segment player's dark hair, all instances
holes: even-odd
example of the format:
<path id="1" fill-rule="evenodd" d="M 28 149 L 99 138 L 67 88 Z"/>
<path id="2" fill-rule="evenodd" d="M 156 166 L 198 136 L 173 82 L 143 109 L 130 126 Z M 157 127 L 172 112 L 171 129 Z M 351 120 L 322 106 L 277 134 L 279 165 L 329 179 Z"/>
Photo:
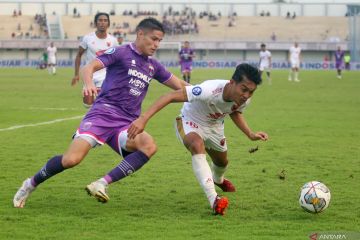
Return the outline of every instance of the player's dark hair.
<path id="1" fill-rule="evenodd" d="M 146 18 L 141 21 L 140 22 L 137 26 L 136 28 L 136 32 L 138 32 L 140 30 L 157 30 L 162 32 L 165 33 L 165 31 L 163 25 L 159 21 L 154 18 L 148 17 L 150 18 Z"/>
<path id="2" fill-rule="evenodd" d="M 263 43 L 262 42 L 261 47 L 265 47 L 267 46 Z"/>
<path id="3" fill-rule="evenodd" d="M 247 79 L 253 82 L 257 85 L 261 84 L 262 81 L 261 76 L 258 69 L 246 63 L 242 63 L 237 66 L 232 78 L 236 83 L 239 83 L 244 80 Z"/>
<path id="4" fill-rule="evenodd" d="M 94 20 L 94 25 L 97 26 L 97 21 L 99 17 L 103 15 L 107 17 L 109 25 L 108 23 L 108 26 L 110 26 L 110 18 L 109 14 L 103 12 L 99 12 L 95 15 Z"/>

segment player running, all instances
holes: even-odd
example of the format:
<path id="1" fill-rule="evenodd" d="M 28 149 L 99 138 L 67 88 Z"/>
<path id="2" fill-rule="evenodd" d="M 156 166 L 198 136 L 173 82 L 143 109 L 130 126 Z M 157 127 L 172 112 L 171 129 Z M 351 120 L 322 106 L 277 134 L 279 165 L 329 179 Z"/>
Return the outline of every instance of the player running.
<path id="1" fill-rule="evenodd" d="M 57 49 L 53 42 L 52 43 L 51 41 L 50 46 L 47 47 L 47 51 L 48 59 L 47 65 L 49 74 L 55 75 L 56 73 L 56 61 Z"/>
<path id="2" fill-rule="evenodd" d="M 337 78 L 340 79 L 342 78 L 342 70 L 344 66 L 344 56 L 345 54 L 343 50 L 342 52 L 340 45 L 335 53 L 335 66 L 337 70 Z"/>
<path id="3" fill-rule="evenodd" d="M 139 117 L 141 110 L 141 105 L 148 90 L 150 82 L 153 78 L 173 89 L 180 89 L 187 84 L 169 72 L 157 61 L 151 57 L 155 52 L 164 36 L 164 29 L 161 23 L 151 17 L 141 21 L 136 28 L 137 37 L 134 43 L 108 49 L 103 55 L 97 57 L 82 69 L 84 84 L 84 95 L 93 96 L 97 94 L 97 88 L 92 80 L 94 72 L 107 67 L 107 74 L 100 93 L 92 107 L 82 120 L 73 140 L 68 149 L 63 155 L 54 156 L 33 176 L 25 180 L 15 195 L 13 201 L 14 207 L 23 208 L 29 196 L 42 182 L 59 173 L 80 163 L 92 148 L 106 144 L 125 158 L 122 162 L 103 177 L 87 186 L 86 191 L 100 201 L 104 203 L 110 200 L 106 190 L 108 185 L 126 177 L 138 170 L 155 154 L 157 146 L 149 133 L 143 132 L 132 139 L 128 139 L 127 130 L 133 120 Z"/>
<path id="4" fill-rule="evenodd" d="M 144 113 L 139 118 L 133 122 L 128 131 L 129 138 L 136 138 L 139 133 L 141 134 L 147 123 L 152 116 L 171 102 L 185 102 L 181 111 L 181 116 L 176 119 L 176 131 L 179 138 L 192 155 L 192 165 L 195 176 L 206 194 L 209 203 L 215 214 L 224 214 L 229 202 L 226 197 L 220 197 L 215 190 L 215 184 L 225 192 L 235 192 L 235 187 L 229 180 L 224 178 L 228 163 L 227 152 L 227 146 L 224 133 L 224 120 L 225 116 L 229 115 L 236 126 L 251 140 L 260 140 L 267 141 L 268 135 L 264 132 L 253 132 L 249 127 L 242 113 L 250 101 L 250 99 L 257 87 L 261 83 L 261 79 L 258 69 L 246 64 L 239 64 L 236 69 L 231 80 L 209 80 L 195 86 L 187 86 L 183 89 L 171 92 L 161 97 Z M 206 159 L 206 152 L 212 160 L 211 169 Z"/>
<path id="5" fill-rule="evenodd" d="M 186 42 L 185 40 L 184 45 L 179 52 L 179 61 L 181 68 L 181 72 L 183 76 L 184 81 L 186 81 L 187 83 L 191 83 L 190 82 L 192 67 L 193 58 L 195 57 L 195 53 L 194 53 L 193 49 L 190 48 L 190 44 L 187 40 Z"/>
<path id="6" fill-rule="evenodd" d="M 262 76 L 263 71 L 266 71 L 266 74 L 269 85 L 271 85 L 272 82 L 271 81 L 270 73 L 271 67 L 271 53 L 270 51 L 266 49 L 266 46 L 263 42 L 261 45 L 261 50 L 259 53 L 259 59 L 260 57 L 259 64 L 260 76 Z"/>
<path id="7" fill-rule="evenodd" d="M 291 69 L 289 73 L 289 77 L 288 80 L 291 81 L 294 79 L 295 82 L 300 82 L 299 78 L 298 78 L 300 66 L 302 60 L 301 53 L 301 48 L 299 47 L 297 42 L 295 42 L 293 46 L 289 49 L 289 54 L 288 59 L 291 65 Z"/>
<path id="8" fill-rule="evenodd" d="M 100 12 L 96 14 L 94 18 L 94 22 L 96 27 L 97 28 L 95 32 L 92 32 L 82 38 L 75 60 L 75 74 L 70 85 L 74 86 L 79 80 L 79 71 L 81 63 L 81 59 L 82 55 L 86 52 L 86 64 L 90 63 L 93 60 L 98 56 L 102 55 L 107 49 L 111 47 L 118 46 L 117 39 L 111 35 L 107 33 L 107 31 L 110 25 L 110 19 L 109 14 Z M 106 75 L 106 67 L 93 74 L 93 81 L 99 93 L 102 85 Z M 83 103 L 86 108 L 92 107 L 91 106 L 95 100 L 93 96 L 83 96 Z"/>

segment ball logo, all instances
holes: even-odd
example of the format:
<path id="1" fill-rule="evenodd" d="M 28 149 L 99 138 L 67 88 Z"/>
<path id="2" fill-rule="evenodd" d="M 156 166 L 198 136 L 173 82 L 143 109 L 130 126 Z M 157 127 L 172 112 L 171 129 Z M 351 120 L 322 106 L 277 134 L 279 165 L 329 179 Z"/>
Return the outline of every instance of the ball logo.
<path id="1" fill-rule="evenodd" d="M 202 91 L 201 87 L 197 86 L 193 88 L 192 91 L 193 95 L 198 96 L 200 95 Z"/>
<path id="2" fill-rule="evenodd" d="M 115 52 L 115 48 L 113 47 L 108 49 L 103 53 L 108 54 L 113 54 Z"/>

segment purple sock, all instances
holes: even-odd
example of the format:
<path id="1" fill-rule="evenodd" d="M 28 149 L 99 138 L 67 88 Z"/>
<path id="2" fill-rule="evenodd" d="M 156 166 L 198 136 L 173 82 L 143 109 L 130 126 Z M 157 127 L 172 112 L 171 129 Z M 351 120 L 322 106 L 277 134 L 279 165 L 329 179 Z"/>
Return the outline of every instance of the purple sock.
<path id="1" fill-rule="evenodd" d="M 61 172 L 65 169 L 62 164 L 62 155 L 58 155 L 60 156 L 55 156 L 52 158 L 48 160 L 48 161 L 39 172 L 34 175 L 31 180 L 32 185 L 35 186 L 35 187 L 49 178 Z"/>
<path id="2" fill-rule="evenodd" d="M 126 156 L 122 162 L 116 167 L 112 170 L 104 177 L 108 183 L 110 183 L 118 181 L 123 178 L 133 173 L 141 168 L 149 159 L 144 153 L 140 151 L 136 151 Z"/>

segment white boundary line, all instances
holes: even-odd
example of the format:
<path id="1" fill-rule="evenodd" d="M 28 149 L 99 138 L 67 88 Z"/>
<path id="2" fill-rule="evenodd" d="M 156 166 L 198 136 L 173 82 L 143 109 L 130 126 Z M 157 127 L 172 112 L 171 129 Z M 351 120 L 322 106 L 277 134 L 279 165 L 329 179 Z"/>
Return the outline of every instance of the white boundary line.
<path id="1" fill-rule="evenodd" d="M 6 128 L 4 128 L 0 129 L 0 133 L 2 131 L 9 131 L 18 129 L 28 127 L 33 127 L 43 125 L 47 125 L 70 120 L 79 119 L 84 117 L 82 114 L 81 116 L 77 116 L 66 118 L 57 119 L 50 121 L 37 123 L 31 124 L 21 125 L 17 125 Z"/>

